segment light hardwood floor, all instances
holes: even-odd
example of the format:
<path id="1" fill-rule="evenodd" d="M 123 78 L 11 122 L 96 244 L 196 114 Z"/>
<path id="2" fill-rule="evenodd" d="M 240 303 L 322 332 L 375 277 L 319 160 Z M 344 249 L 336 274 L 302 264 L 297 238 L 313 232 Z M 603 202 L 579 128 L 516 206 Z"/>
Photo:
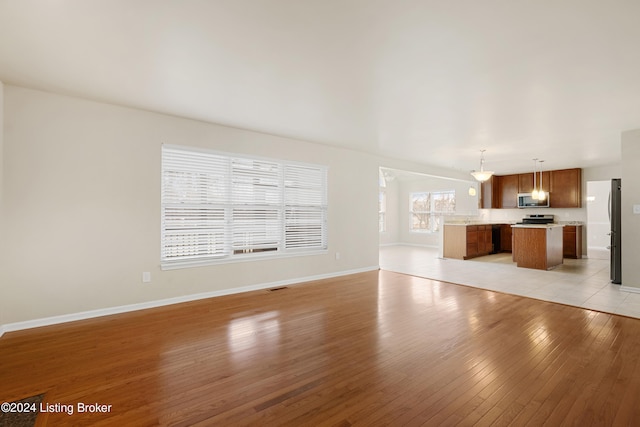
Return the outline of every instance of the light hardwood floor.
<path id="1" fill-rule="evenodd" d="M 640 418 L 640 320 L 385 271 L 378 271 L 302 284 L 271 292 L 257 291 L 43 328 L 7 333 L 0 340 L 0 401 L 9 401 L 44 392 L 46 404 L 98 403 L 112 405 L 111 412 L 103 414 L 40 413 L 39 425 L 105 425 L 128 426 L 163 425 L 289 425 L 293 426 L 464 425 L 634 425 Z"/>

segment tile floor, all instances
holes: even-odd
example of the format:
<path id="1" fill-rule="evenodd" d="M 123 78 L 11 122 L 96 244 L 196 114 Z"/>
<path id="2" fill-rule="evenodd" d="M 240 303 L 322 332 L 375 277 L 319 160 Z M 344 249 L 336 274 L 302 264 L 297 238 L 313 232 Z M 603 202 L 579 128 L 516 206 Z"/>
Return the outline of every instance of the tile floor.
<path id="1" fill-rule="evenodd" d="M 460 260 L 439 258 L 437 249 L 399 245 L 380 247 L 380 267 L 386 270 L 486 289 L 605 312 L 640 318 L 640 293 L 621 291 L 619 285 L 611 284 L 609 278 L 609 261 L 598 259 L 565 259 L 563 264 L 549 271 L 519 268 L 511 260 L 511 254 L 496 254 L 464 261 Z"/>

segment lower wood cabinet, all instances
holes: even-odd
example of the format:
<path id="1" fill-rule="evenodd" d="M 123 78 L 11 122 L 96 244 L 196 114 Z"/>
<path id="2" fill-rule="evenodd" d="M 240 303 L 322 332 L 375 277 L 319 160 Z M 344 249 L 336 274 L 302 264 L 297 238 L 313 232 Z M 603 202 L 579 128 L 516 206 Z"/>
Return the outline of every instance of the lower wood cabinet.
<path id="1" fill-rule="evenodd" d="M 445 224 L 444 228 L 443 245 L 443 254 L 445 258 L 468 259 L 489 254 L 493 250 L 492 231 L 492 225 L 449 225 Z"/>
<path id="2" fill-rule="evenodd" d="M 493 247 L 492 236 L 492 225 L 480 225 L 477 232 L 478 234 L 478 255 L 487 255 L 492 252 Z"/>
<path id="3" fill-rule="evenodd" d="M 507 224 L 502 224 L 500 232 L 500 250 L 503 252 L 512 252 L 512 229 L 511 225 Z"/>
<path id="4" fill-rule="evenodd" d="M 563 258 L 575 258 L 577 259 L 582 258 L 582 225 L 567 225 L 563 227 Z"/>
<path id="5" fill-rule="evenodd" d="M 563 232 L 562 227 L 556 225 L 547 227 L 519 226 L 513 228 L 513 259 L 519 267 L 548 270 L 562 264 L 563 238 Z"/>

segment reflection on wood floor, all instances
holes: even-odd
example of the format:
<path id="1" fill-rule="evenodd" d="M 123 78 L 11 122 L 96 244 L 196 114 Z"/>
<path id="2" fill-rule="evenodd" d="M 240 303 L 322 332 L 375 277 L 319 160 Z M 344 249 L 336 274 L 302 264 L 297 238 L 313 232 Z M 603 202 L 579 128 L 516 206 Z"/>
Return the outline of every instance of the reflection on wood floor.
<path id="1" fill-rule="evenodd" d="M 640 318 L 640 293 L 632 293 L 621 289 L 619 285 L 611 284 L 609 278 L 609 261 L 600 259 L 564 259 L 563 264 L 549 271 L 519 268 L 512 262 L 510 254 L 504 253 L 485 256 L 466 261 L 439 258 L 438 249 L 410 246 L 397 245 L 380 247 L 380 265 L 382 269 L 491 290 L 523 296 L 616 314 Z"/>
<path id="2" fill-rule="evenodd" d="M 633 425 L 640 417 L 640 320 L 385 271 L 376 271 L 292 286 L 274 292 L 257 291 L 37 329 L 7 333 L 0 340 L 0 400 L 9 401 L 44 392 L 45 403 L 71 405 L 79 402 L 112 405 L 109 413 L 40 413 L 38 422 L 42 425 L 257 425 L 326 426 L 419 425 L 564 425 Z"/>

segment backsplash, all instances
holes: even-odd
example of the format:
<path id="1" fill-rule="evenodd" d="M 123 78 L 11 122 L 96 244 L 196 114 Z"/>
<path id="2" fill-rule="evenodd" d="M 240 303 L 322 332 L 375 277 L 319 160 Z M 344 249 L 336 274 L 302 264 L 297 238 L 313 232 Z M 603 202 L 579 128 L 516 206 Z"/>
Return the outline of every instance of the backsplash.
<path id="1" fill-rule="evenodd" d="M 571 223 L 575 222 L 579 223 L 586 224 L 587 218 L 586 208 L 582 208 L 578 209 L 574 208 L 569 209 L 551 208 L 528 208 L 524 209 L 480 209 L 476 219 L 483 221 L 494 221 L 517 222 L 522 220 L 526 215 L 537 214 L 554 215 L 556 223 Z"/>

